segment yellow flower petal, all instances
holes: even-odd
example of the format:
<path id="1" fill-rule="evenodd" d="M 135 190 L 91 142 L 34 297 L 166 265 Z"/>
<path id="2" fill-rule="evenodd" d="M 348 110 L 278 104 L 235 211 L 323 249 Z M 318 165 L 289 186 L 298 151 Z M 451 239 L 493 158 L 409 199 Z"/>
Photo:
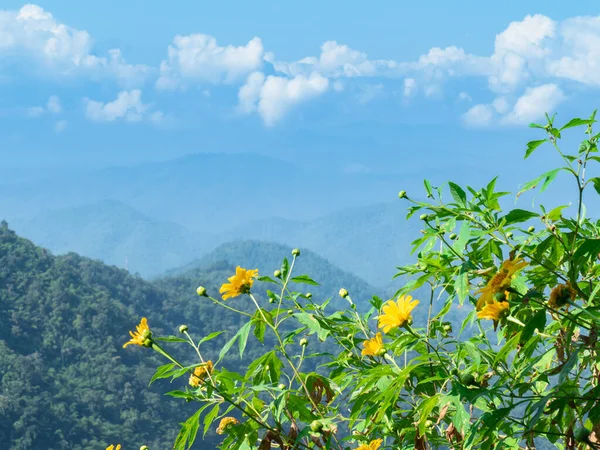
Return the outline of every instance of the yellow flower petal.
<path id="1" fill-rule="evenodd" d="M 140 324 L 136 326 L 136 331 L 134 332 L 130 331 L 131 339 L 122 346 L 125 348 L 129 345 L 136 345 L 143 346 L 145 341 L 150 338 L 152 334 L 148 325 L 146 317 L 141 319 Z"/>
<path id="2" fill-rule="evenodd" d="M 419 300 L 413 300 L 409 294 L 405 296 L 401 296 L 395 303 L 393 300 L 388 301 L 382 308 L 383 314 L 380 315 L 378 320 L 379 328 L 383 328 L 384 333 L 388 333 L 392 328 L 401 327 L 407 324 L 412 319 L 411 312 L 419 304 Z"/>
<path id="3" fill-rule="evenodd" d="M 362 351 L 362 356 L 377 356 L 384 347 L 381 332 L 378 332 L 375 337 L 370 339 L 363 342 L 363 346 L 365 347 Z"/>
<path id="4" fill-rule="evenodd" d="M 249 293 L 255 279 L 258 275 L 258 269 L 248 270 L 238 266 L 236 269 L 236 274 L 228 279 L 229 282 L 222 285 L 219 291 L 222 295 L 223 300 L 236 297 L 240 295 Z"/>

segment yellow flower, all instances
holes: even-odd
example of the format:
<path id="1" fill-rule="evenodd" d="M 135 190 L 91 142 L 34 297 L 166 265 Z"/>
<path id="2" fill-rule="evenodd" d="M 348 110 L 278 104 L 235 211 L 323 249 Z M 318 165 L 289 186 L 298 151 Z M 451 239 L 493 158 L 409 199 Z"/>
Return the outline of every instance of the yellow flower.
<path id="1" fill-rule="evenodd" d="M 213 364 L 210 360 L 205 363 L 201 365 L 196 367 L 192 375 L 190 375 L 189 381 L 189 385 L 193 387 L 197 387 L 204 382 L 207 377 L 212 374 L 213 368 Z"/>
<path id="2" fill-rule="evenodd" d="M 144 317 L 136 328 L 136 332 L 129 331 L 132 339 L 123 345 L 123 349 L 124 348 L 132 344 L 142 346 L 148 346 L 151 342 L 151 338 L 152 334 L 147 323 L 147 319 Z"/>
<path id="3" fill-rule="evenodd" d="M 114 445 L 110 445 L 110 446 L 105 449 L 107 450 L 119 450 L 121 449 L 121 445 L 119 444 L 115 447 Z"/>
<path id="4" fill-rule="evenodd" d="M 492 303 L 487 303 L 481 310 L 477 312 L 477 317 L 480 319 L 487 319 L 492 320 L 497 323 L 502 316 L 509 308 L 509 303 L 504 301 L 503 302 L 499 302 L 494 299 Z"/>
<path id="5" fill-rule="evenodd" d="M 576 296 L 576 291 L 574 290 L 569 282 L 565 284 L 558 285 L 552 289 L 548 303 L 549 306 L 553 308 L 559 308 L 565 305 L 569 300 L 573 301 Z"/>
<path id="6" fill-rule="evenodd" d="M 238 424 L 239 422 L 238 420 L 232 417 L 226 417 L 222 419 L 221 420 L 218 427 L 216 431 L 218 435 L 219 434 L 223 434 L 228 426 Z"/>
<path id="7" fill-rule="evenodd" d="M 381 445 L 383 441 L 382 439 L 377 439 L 372 441 L 368 444 L 362 444 L 355 450 L 378 450 Z"/>
<path id="8" fill-rule="evenodd" d="M 382 333 L 378 332 L 375 337 L 370 339 L 363 342 L 363 346 L 365 347 L 362 351 L 362 356 L 377 356 L 384 347 L 382 337 Z"/>
<path id="9" fill-rule="evenodd" d="M 408 323 L 412 319 L 411 314 L 412 310 L 419 304 L 419 300 L 413 300 L 409 294 L 405 296 L 401 296 L 395 303 L 393 300 L 388 301 L 382 308 L 383 314 L 379 316 L 379 328 L 383 328 L 383 332 L 387 333 L 392 329 L 396 327 L 401 327 Z"/>
<path id="10" fill-rule="evenodd" d="M 236 269 L 236 274 L 228 279 L 229 282 L 222 285 L 219 292 L 223 295 L 223 300 L 227 300 L 229 298 L 233 298 L 243 294 L 249 293 L 254 281 L 254 278 L 258 276 L 258 269 L 251 270 L 247 270 L 238 266 Z"/>
<path id="11" fill-rule="evenodd" d="M 505 260 L 502 264 L 499 270 L 489 281 L 486 286 L 475 292 L 475 294 L 481 293 L 481 295 L 477 302 L 476 308 L 479 312 L 484 306 L 484 305 L 493 303 L 495 294 L 501 293 L 510 287 L 511 281 L 517 272 L 529 264 L 521 258 L 518 258 L 513 260 Z"/>

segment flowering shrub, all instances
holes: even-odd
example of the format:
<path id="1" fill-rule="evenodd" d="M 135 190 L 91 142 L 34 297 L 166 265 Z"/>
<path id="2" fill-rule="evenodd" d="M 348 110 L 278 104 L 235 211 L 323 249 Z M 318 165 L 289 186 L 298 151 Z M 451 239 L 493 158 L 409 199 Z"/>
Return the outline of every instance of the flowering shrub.
<path id="1" fill-rule="evenodd" d="M 317 299 L 296 287 L 317 284 L 310 276 L 293 274 L 296 259 L 302 257 L 296 248 L 271 278 L 240 267 L 213 297 L 202 287 L 197 289 L 201 299 L 246 316 L 247 321 L 217 354 L 205 352 L 202 345 L 221 334 L 217 331 L 201 337 L 193 336 L 185 325 L 180 327 L 181 337 L 154 337 L 145 317 L 128 343 L 154 349 L 167 359 L 151 380 L 169 378 L 182 387 L 169 395 L 198 405 L 197 411 L 183 424 L 173 448 L 190 448 L 200 430 L 214 429 L 223 436 L 222 449 L 328 449 L 525 448 L 600 448 L 600 364 L 598 336 L 600 325 L 600 263 L 600 222 L 587 217 L 583 200 L 591 185 L 600 194 L 600 177 L 585 178 L 588 166 L 599 162 L 594 114 L 588 119 L 574 119 L 558 129 L 550 116 L 546 125 L 531 125 L 544 133 L 544 138 L 528 143 L 525 158 L 543 144 L 554 148 L 564 164 L 525 184 L 519 194 L 538 187 L 542 192 L 563 172 L 575 185 L 575 215 L 564 215 L 565 206 L 538 210 L 514 209 L 503 213 L 499 200 L 509 193 L 495 191 L 496 178 L 480 190 L 451 183 L 435 188 L 426 179 L 424 201 L 400 191 L 399 197 L 409 202 L 408 217 L 419 213 L 424 225 L 422 235 L 412 243 L 418 255 L 415 263 L 398 269 L 406 284 L 387 302 L 373 296 L 368 312 L 361 314 L 349 292 L 342 288 L 339 294 L 349 302 L 347 310 L 330 310 L 329 301 Z M 249 340 L 264 341 L 275 343 L 239 372 L 222 367 L 223 357 L 237 345 L 241 359 Z M 559 145 L 563 130 L 582 126 L 586 137 L 575 153 L 564 152 Z M 165 348 L 169 343 L 190 345 L 198 359 L 179 362 Z M 256 307 L 254 314 L 237 310 L 227 299 L 243 296 Z M 450 324 L 446 317 L 459 306 L 466 316 L 462 324 Z M 266 299 L 255 296 L 257 284 L 268 286 Z"/>

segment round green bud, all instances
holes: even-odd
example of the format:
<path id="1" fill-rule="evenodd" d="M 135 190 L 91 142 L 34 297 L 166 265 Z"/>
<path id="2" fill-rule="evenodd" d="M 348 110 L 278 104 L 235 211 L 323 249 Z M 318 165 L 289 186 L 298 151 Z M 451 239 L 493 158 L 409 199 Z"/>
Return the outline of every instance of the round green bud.
<path id="1" fill-rule="evenodd" d="M 398 193 L 398 196 L 400 199 L 407 198 L 407 194 L 406 191 L 402 190 Z"/>
<path id="2" fill-rule="evenodd" d="M 348 358 L 350 359 L 354 357 L 354 353 L 350 352 L 348 352 L 347 357 Z"/>
<path id="3" fill-rule="evenodd" d="M 300 343 L 300 345 L 304 347 L 308 345 L 308 340 L 306 338 L 302 338 L 299 343 Z"/>
<path id="4" fill-rule="evenodd" d="M 449 236 L 450 239 L 453 240 L 457 239 L 457 237 L 458 237 L 456 233 L 451 233 Z"/>
<path id="5" fill-rule="evenodd" d="M 378 356 L 384 356 L 387 352 L 388 351 L 384 348 L 380 349 L 377 353 Z"/>
<path id="6" fill-rule="evenodd" d="M 468 386 L 476 385 L 475 384 L 475 378 L 473 374 L 469 373 L 465 373 L 460 376 L 460 381 L 463 385 Z"/>
<path id="7" fill-rule="evenodd" d="M 275 304 L 275 299 L 271 297 L 269 297 L 269 301 L 268 299 L 269 303 L 273 304 L 274 302 Z"/>
<path id="8" fill-rule="evenodd" d="M 279 270 L 275 270 L 273 274 L 275 278 L 280 278 L 281 276 L 281 271 Z"/>
<path id="9" fill-rule="evenodd" d="M 282 383 L 278 385 L 278 389 L 283 390 L 286 388 L 286 385 Z"/>
<path id="10" fill-rule="evenodd" d="M 590 440 L 589 439 L 591 432 L 587 428 L 583 427 L 578 427 L 574 432 L 574 436 L 577 442 L 581 442 L 586 443 Z"/>
<path id="11" fill-rule="evenodd" d="M 339 296 L 343 298 L 344 298 L 348 297 L 349 293 L 348 292 L 345 288 L 341 288 L 339 291 Z"/>
<path id="12" fill-rule="evenodd" d="M 149 450 L 148 446 L 144 445 L 140 447 L 140 450 Z"/>
<path id="13" fill-rule="evenodd" d="M 429 429 L 433 427 L 434 425 L 433 421 L 429 420 L 426 420 L 425 423 L 425 427 Z"/>
<path id="14" fill-rule="evenodd" d="M 310 427 L 312 431 L 316 433 L 320 432 L 323 428 L 323 423 L 317 420 L 315 420 L 311 423 Z"/>
<path id="15" fill-rule="evenodd" d="M 206 290 L 203 286 L 199 286 L 196 291 L 199 296 L 207 296 Z"/>
<path id="16" fill-rule="evenodd" d="M 535 231 L 535 227 L 534 226 L 530 226 L 527 231 L 530 233 L 533 233 Z"/>
<path id="17" fill-rule="evenodd" d="M 307 292 L 305 295 L 306 298 L 311 299 L 313 295 L 311 294 L 313 293 Z"/>
<path id="18" fill-rule="evenodd" d="M 294 314 L 294 311 L 290 309 L 290 310 L 287 311 L 287 314 L 291 316 L 292 315 Z"/>
<path id="19" fill-rule="evenodd" d="M 179 332 L 181 333 L 185 333 L 188 329 L 188 326 L 186 325 L 181 325 L 179 328 Z"/>
<path id="20" fill-rule="evenodd" d="M 445 324 L 443 327 L 443 331 L 448 332 L 446 333 L 452 332 L 452 326 L 449 324 Z"/>
<path id="21" fill-rule="evenodd" d="M 300 250 L 298 248 L 294 248 L 292 251 L 292 255 L 297 257 L 300 256 Z"/>
<path id="22" fill-rule="evenodd" d="M 495 294 L 494 295 L 495 300 L 499 302 L 506 301 L 506 297 L 504 293 L 505 292 L 499 292 Z"/>
<path id="23" fill-rule="evenodd" d="M 419 218 L 421 220 L 426 220 L 428 219 L 428 215 L 426 214 L 421 214 Z"/>
<path id="24" fill-rule="evenodd" d="M 510 239 L 511 238 L 513 237 L 513 233 L 512 232 L 508 232 L 507 234 L 506 232 L 506 237 Z"/>

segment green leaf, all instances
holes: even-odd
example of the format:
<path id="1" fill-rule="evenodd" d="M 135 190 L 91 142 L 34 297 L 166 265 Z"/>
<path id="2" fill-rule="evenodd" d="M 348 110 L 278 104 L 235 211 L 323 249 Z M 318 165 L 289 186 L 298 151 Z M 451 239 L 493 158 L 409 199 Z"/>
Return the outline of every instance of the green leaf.
<path id="1" fill-rule="evenodd" d="M 298 275 L 300 276 L 293 277 L 290 281 L 295 283 L 299 283 L 317 286 L 320 286 L 320 284 L 313 280 L 307 275 Z"/>
<path id="2" fill-rule="evenodd" d="M 171 342 L 190 342 L 186 339 L 180 338 L 181 337 L 172 336 L 169 336 L 165 337 L 157 337 L 152 339 L 156 341 Z"/>
<path id="3" fill-rule="evenodd" d="M 524 159 L 527 159 L 535 149 L 537 149 L 539 146 L 548 141 L 547 139 L 542 139 L 544 140 L 539 140 L 531 141 L 527 143 L 527 147 Z"/>
<path id="4" fill-rule="evenodd" d="M 218 416 L 220 408 L 220 404 L 216 403 L 214 406 L 211 410 L 204 418 L 204 426 L 203 435 L 205 436 L 212 423 L 213 423 L 217 416 Z"/>
<path id="5" fill-rule="evenodd" d="M 547 218 L 553 222 L 555 222 L 559 220 L 562 216 L 562 210 L 570 206 L 571 205 L 563 205 L 557 207 L 553 209 L 547 214 Z"/>
<path id="6" fill-rule="evenodd" d="M 281 269 L 281 276 L 283 280 L 286 280 L 288 276 L 290 265 L 289 267 L 289 262 L 287 258 L 284 258 L 282 262 Z"/>
<path id="7" fill-rule="evenodd" d="M 249 333 L 251 322 L 249 322 L 241 328 L 228 342 L 224 345 L 219 354 L 219 358 L 217 362 L 220 362 L 223 358 L 228 352 L 236 341 L 239 339 L 241 334 L 244 333 Z M 244 329 L 247 327 L 247 330 Z M 245 343 L 244 346 L 245 348 Z"/>
<path id="8" fill-rule="evenodd" d="M 462 305 L 464 304 L 464 300 L 467 298 L 469 291 L 469 282 L 467 273 L 468 269 L 466 266 L 466 263 L 461 265 L 458 276 L 456 278 L 454 285 L 459 300 L 459 304 Z"/>
<path id="9" fill-rule="evenodd" d="M 425 434 L 426 422 L 431 412 L 437 405 L 439 401 L 439 394 L 436 394 L 420 403 L 417 408 L 419 412 L 419 420 L 418 425 L 419 435 L 422 436 Z"/>
<path id="10" fill-rule="evenodd" d="M 428 199 L 433 197 L 433 192 L 432 187 L 430 183 L 427 179 L 424 179 L 424 184 L 427 194 Z"/>
<path id="11" fill-rule="evenodd" d="M 323 328 L 319 322 L 313 314 L 303 313 L 297 313 L 293 315 L 298 321 L 309 328 L 312 332 L 316 333 L 321 341 L 325 340 L 329 333 L 329 331 Z"/>
<path id="12" fill-rule="evenodd" d="M 176 439 L 174 446 L 174 450 L 184 450 L 186 447 L 186 443 L 188 449 L 192 446 L 195 440 L 199 426 L 199 421 L 201 412 L 209 405 L 206 405 L 201 408 L 184 423 L 183 422 L 182 427 Z"/>
<path id="13" fill-rule="evenodd" d="M 521 333 L 520 341 L 522 345 L 530 339 L 533 335 L 536 329 L 540 332 L 544 331 L 546 324 L 546 309 L 541 309 L 531 318 L 527 322 L 524 328 Z"/>
<path id="14" fill-rule="evenodd" d="M 588 180 L 588 184 L 589 182 L 593 183 L 593 186 L 596 192 L 600 195 L 600 178 L 598 177 L 593 177 Z"/>
<path id="15" fill-rule="evenodd" d="M 216 332 L 210 333 L 209 335 L 203 338 L 199 341 L 198 346 L 199 346 L 203 343 L 211 340 L 223 333 L 223 331 L 218 331 Z"/>
<path id="16" fill-rule="evenodd" d="M 524 222 L 535 217 L 539 217 L 539 214 L 529 211 L 521 209 L 514 209 L 504 216 L 504 220 L 506 221 L 506 225 L 510 225 L 512 224 Z"/>
<path id="17" fill-rule="evenodd" d="M 539 192 L 543 192 L 547 187 L 556 177 L 561 170 L 566 170 L 566 168 L 562 167 L 555 169 L 551 170 L 543 174 L 535 179 L 530 181 L 524 185 L 522 189 L 517 193 L 517 197 L 518 197 L 525 192 L 534 188 L 543 180 L 543 185 Z"/>
<path id="18" fill-rule="evenodd" d="M 278 282 L 270 277 L 268 276 L 259 276 L 257 279 L 258 281 L 263 282 L 268 282 L 276 284 L 278 284 Z"/>
<path id="19" fill-rule="evenodd" d="M 157 367 L 155 374 L 152 377 L 149 383 L 150 386 L 154 381 L 158 379 L 169 378 L 172 374 L 173 371 L 175 367 L 175 365 L 171 363 Z"/>
<path id="20" fill-rule="evenodd" d="M 570 128 L 584 125 L 588 125 L 591 121 L 588 119 L 575 118 L 571 120 L 566 124 L 559 129 L 559 131 L 561 131 Z"/>
<path id="21" fill-rule="evenodd" d="M 450 188 L 450 192 L 455 201 L 461 206 L 466 207 L 466 194 L 464 190 L 459 186 L 456 184 L 452 182 L 448 182 L 449 188 Z"/>
<path id="22" fill-rule="evenodd" d="M 247 341 L 251 327 L 252 323 L 252 321 L 251 321 L 247 323 L 238 331 L 239 339 L 238 343 L 239 347 L 240 359 L 244 358 L 243 357 L 243 354 L 246 347 Z"/>

